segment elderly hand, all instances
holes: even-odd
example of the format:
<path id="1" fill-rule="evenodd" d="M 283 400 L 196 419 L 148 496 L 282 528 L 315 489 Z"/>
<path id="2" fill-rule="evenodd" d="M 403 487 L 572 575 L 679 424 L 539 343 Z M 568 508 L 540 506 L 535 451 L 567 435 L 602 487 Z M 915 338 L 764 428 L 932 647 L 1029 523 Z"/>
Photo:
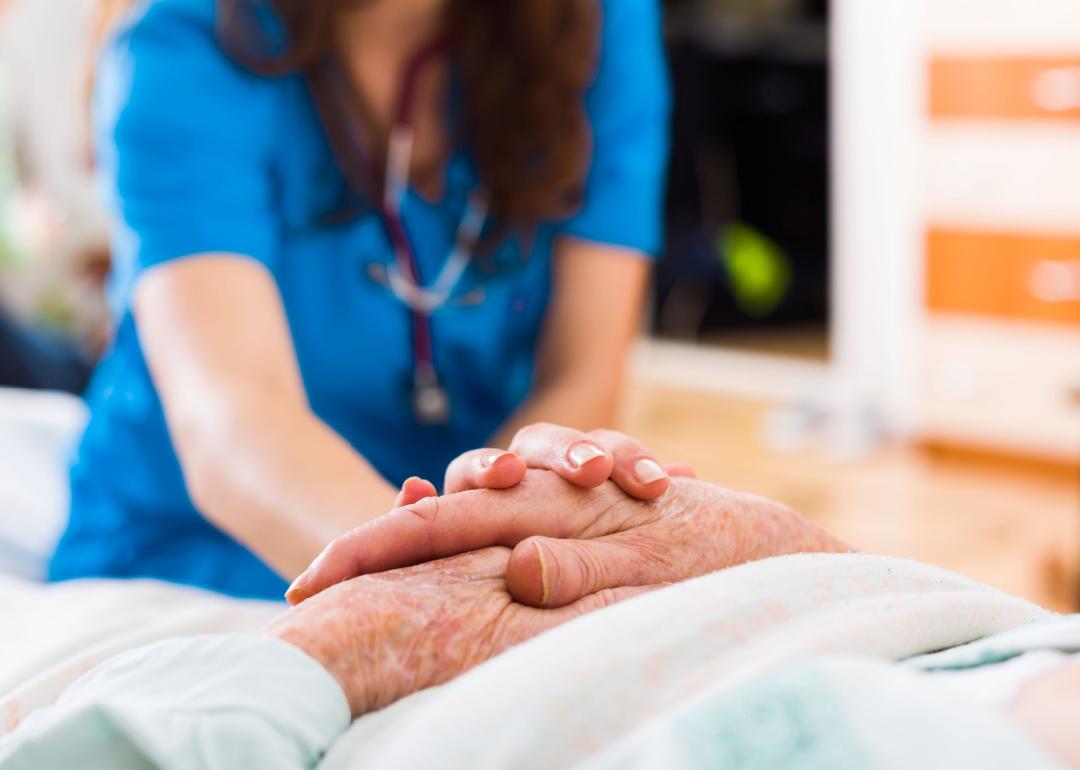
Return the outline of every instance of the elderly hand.
<path id="1" fill-rule="evenodd" d="M 354 717 L 388 705 L 416 691 L 445 682 L 514 645 L 577 616 L 648 590 L 643 588 L 600 591 L 560 610 L 540 610 L 515 604 L 506 589 L 505 574 L 510 551 L 504 548 L 491 548 L 435 562 L 340 583 L 281 616 L 265 632 L 295 645 L 324 666 L 339 682 L 348 698 Z"/>
<path id="2" fill-rule="evenodd" d="M 641 441 L 612 430 L 595 430 L 587 433 L 571 428 L 545 423 L 536 423 L 518 431 L 508 450 L 485 448 L 463 453 L 448 466 L 444 482 L 444 492 L 448 494 L 474 489 L 507 489 L 522 482 L 528 468 L 552 471 L 575 485 L 593 489 L 609 479 L 632 497 L 643 500 L 657 499 L 668 489 L 671 477 L 692 477 L 694 472 L 686 465 L 663 465 Z M 405 482 L 395 504 L 400 507 L 413 504 L 424 498 L 437 496 L 437 490 L 431 482 L 414 477 Z"/>
<path id="3" fill-rule="evenodd" d="M 674 478 L 666 494 L 657 501 L 635 501 L 610 482 L 595 489 L 583 489 L 550 472 L 529 470 L 521 484 L 506 490 L 475 490 L 421 501 L 395 510 L 356 529 L 333 542 L 291 588 L 286 599 L 295 604 L 345 579 L 494 545 L 514 548 L 507 568 L 508 591 L 517 601 L 537 607 L 561 607 L 602 589 L 676 582 L 749 561 L 790 553 L 845 551 L 849 549 L 790 508 L 766 499 L 687 478 Z"/>

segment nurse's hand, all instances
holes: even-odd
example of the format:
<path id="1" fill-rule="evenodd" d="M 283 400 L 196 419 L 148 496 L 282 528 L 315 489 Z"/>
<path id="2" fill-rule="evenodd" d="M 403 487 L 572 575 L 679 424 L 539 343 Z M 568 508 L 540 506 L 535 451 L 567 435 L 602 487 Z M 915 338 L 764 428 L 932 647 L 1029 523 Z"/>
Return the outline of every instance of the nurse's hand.
<path id="1" fill-rule="evenodd" d="M 625 434 L 610 430 L 595 430 L 587 433 L 575 429 L 547 423 L 538 423 L 523 428 L 517 433 L 508 450 L 488 448 L 469 451 L 456 458 L 448 467 L 444 483 L 444 493 L 449 494 L 475 489 L 509 489 L 523 481 L 527 469 L 549 470 L 581 488 L 594 488 L 609 480 L 631 497 L 641 500 L 656 500 L 668 489 L 672 477 L 693 477 L 693 471 L 685 465 L 664 465 L 643 443 Z M 397 501 L 398 507 L 410 505 L 437 494 L 436 488 L 428 481 L 412 478 L 404 484 Z"/>

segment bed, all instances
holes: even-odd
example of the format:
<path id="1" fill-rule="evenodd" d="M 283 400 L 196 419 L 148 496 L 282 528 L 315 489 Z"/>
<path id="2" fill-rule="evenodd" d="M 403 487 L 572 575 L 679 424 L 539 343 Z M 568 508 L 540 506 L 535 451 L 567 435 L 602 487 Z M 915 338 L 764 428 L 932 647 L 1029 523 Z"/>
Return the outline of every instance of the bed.
<path id="1" fill-rule="evenodd" d="M 256 630 L 282 609 L 282 603 L 236 602 L 204 592 L 148 581 L 87 581 L 55 586 L 43 584 L 48 558 L 64 526 L 68 501 L 67 470 L 70 458 L 88 415 L 82 400 L 65 394 L 0 388 L 0 613 L 6 619 L 0 641 L 0 698 L 28 685 L 47 703 L 73 676 L 121 650 L 166 637 L 192 633 Z M 4 716 L 9 726 L 16 718 L 9 708 Z M 37 698 L 23 707 L 37 705 Z"/>
<path id="2" fill-rule="evenodd" d="M 81 400 L 65 394 L 0 388 L 0 574 L 16 575 L 29 579 L 41 579 L 47 559 L 64 524 L 68 500 L 66 476 L 69 458 L 86 419 L 86 408 Z"/>
<path id="3" fill-rule="evenodd" d="M 860 765 L 835 764 L 828 752 L 850 751 L 848 744 L 821 742 L 821 764 L 801 762 L 790 767 L 1014 766 L 1051 767 L 1018 759 L 1035 750 L 997 715 L 929 697 L 912 684 L 914 675 L 889 664 L 1055 616 L 1031 604 L 936 567 L 885 557 L 849 554 L 790 556 L 748 564 L 648 594 L 564 625 L 480 666 L 450 684 L 422 692 L 355 722 L 326 752 L 318 770 L 427 767 L 719 767 L 736 752 L 759 753 L 763 746 L 801 746 L 792 730 L 814 732 L 814 720 L 839 721 L 875 759 Z M 285 608 L 282 603 L 234 600 L 194 589 L 149 581 L 91 580 L 52 585 L 39 582 L 49 552 L 64 522 L 66 461 L 86 415 L 79 401 L 67 397 L 0 390 L 0 619 L 0 738 L 17 729 L 30 712 L 52 703 L 73 681 L 108 658 L 164 638 L 210 633 L 255 632 Z M 170 767 L 167 756 L 147 767 Z M 829 712 L 819 708 L 827 689 Z"/>

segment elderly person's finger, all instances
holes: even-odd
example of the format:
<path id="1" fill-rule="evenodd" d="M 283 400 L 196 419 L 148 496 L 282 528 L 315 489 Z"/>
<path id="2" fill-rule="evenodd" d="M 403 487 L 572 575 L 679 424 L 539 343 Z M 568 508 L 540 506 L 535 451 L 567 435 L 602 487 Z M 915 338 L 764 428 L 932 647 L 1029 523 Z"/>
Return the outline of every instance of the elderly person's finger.
<path id="1" fill-rule="evenodd" d="M 542 537 L 532 537 L 522 542 L 514 549 L 507 567 L 507 588 L 518 603 L 540 608 L 564 607 L 595 593 L 614 588 L 653 585 L 670 580 L 670 568 L 665 561 L 653 558 L 630 541 L 622 541 L 618 535 L 591 540 L 573 540 Z"/>
<path id="2" fill-rule="evenodd" d="M 851 549 L 793 510 L 777 502 L 687 479 L 678 479 L 662 501 L 632 504 L 640 508 L 660 509 L 665 511 L 651 521 L 576 538 L 555 538 L 543 535 L 524 539 L 514 547 L 508 562 L 506 580 L 509 593 L 521 604 L 542 608 L 564 607 L 586 596 L 612 587 L 651 585 L 687 579 L 749 561 L 793 553 L 847 552 Z"/>
<path id="3" fill-rule="evenodd" d="M 587 613 L 642 594 L 661 586 L 631 586 L 603 589 L 558 609 L 542 610 L 515 604 L 506 590 L 505 577 L 510 551 L 505 548 L 488 548 L 429 563 L 342 583 L 280 616 L 264 632 L 301 649 L 335 677 L 345 693 L 354 717 L 385 707 L 418 690 L 446 682 L 498 654 L 549 629 Z"/>
<path id="4" fill-rule="evenodd" d="M 448 467 L 445 475 L 444 490 L 447 495 L 473 489 L 504 489 L 515 486 L 523 480 L 527 467 L 526 462 L 511 451 L 487 448 L 466 452 L 456 458 Z"/>
<path id="5" fill-rule="evenodd" d="M 426 498 L 415 504 L 398 508 L 343 535 L 330 544 L 288 590 L 285 599 L 294 605 L 336 584 L 361 575 L 382 572 L 494 545 L 512 546 L 537 531 L 557 537 L 566 535 L 559 517 L 547 515 L 548 505 L 526 506 L 492 505 L 479 496 L 480 492 L 466 492 L 451 496 Z"/>
<path id="6" fill-rule="evenodd" d="M 557 538 L 597 536 L 620 530 L 660 513 L 653 509 L 619 504 L 626 498 L 612 485 L 596 490 L 582 490 L 547 472 L 530 471 L 521 485 L 506 491 L 477 490 L 436 498 L 426 498 L 413 505 L 398 508 L 347 533 L 330 544 L 290 588 L 285 597 L 293 605 L 343 580 L 497 545 L 511 547 L 536 534 Z"/>
<path id="7" fill-rule="evenodd" d="M 434 497 L 438 495 L 438 491 L 432 483 L 418 477 L 411 477 L 404 482 L 395 502 L 395 508 L 412 505 L 427 497 Z"/>
<path id="8" fill-rule="evenodd" d="M 625 434 L 611 430 L 594 430 L 589 434 L 614 457 L 614 464 L 610 478 L 625 492 L 631 496 L 643 500 L 652 500 L 661 496 L 670 487 L 670 475 L 653 454 L 643 443 Z"/>
<path id="9" fill-rule="evenodd" d="M 514 438 L 509 448 L 530 467 L 552 471 L 578 486 L 589 488 L 599 486 L 610 477 L 614 464 L 614 459 L 609 451 L 589 434 L 575 429 L 547 423 L 537 423 L 521 429 Z"/>

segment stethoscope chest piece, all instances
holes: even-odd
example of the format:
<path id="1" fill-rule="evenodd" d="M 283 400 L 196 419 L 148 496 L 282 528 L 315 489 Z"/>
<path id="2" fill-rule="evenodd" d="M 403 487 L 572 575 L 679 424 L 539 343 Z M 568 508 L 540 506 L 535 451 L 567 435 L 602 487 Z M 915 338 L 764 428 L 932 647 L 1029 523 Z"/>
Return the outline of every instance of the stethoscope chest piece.
<path id="1" fill-rule="evenodd" d="M 450 421 L 450 401 L 449 394 L 440 384 L 432 369 L 426 372 L 417 370 L 412 393 L 412 407 L 415 418 L 419 424 L 427 426 L 447 426 Z"/>
<path id="2" fill-rule="evenodd" d="M 419 263 L 405 223 L 405 215 L 415 134 L 412 122 L 413 100 L 420 71 L 434 57 L 445 49 L 445 41 L 439 40 L 421 51 L 408 68 L 400 95 L 395 122 L 390 134 L 383 181 L 381 215 L 395 259 L 386 265 L 367 264 L 366 271 L 370 279 L 387 287 L 397 300 L 407 309 L 412 321 L 413 371 L 411 398 L 413 413 L 419 425 L 444 426 L 450 423 L 451 404 L 448 392 L 441 386 L 434 359 L 431 318 L 436 311 L 454 302 L 455 292 L 473 261 L 475 251 L 488 218 L 488 200 L 482 189 L 473 191 L 469 196 L 464 214 L 459 222 L 448 257 L 434 282 L 429 285 L 421 285 Z"/>

